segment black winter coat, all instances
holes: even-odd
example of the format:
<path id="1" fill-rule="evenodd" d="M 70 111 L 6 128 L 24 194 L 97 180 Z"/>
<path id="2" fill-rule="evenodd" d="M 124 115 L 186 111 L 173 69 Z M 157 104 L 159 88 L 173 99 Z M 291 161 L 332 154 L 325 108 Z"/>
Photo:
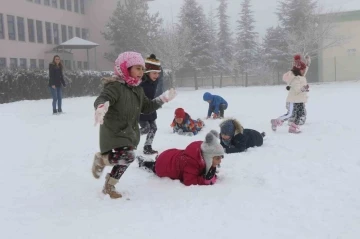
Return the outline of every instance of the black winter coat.
<path id="1" fill-rule="evenodd" d="M 61 85 L 66 86 L 64 79 L 63 72 L 62 68 L 58 67 L 52 63 L 50 63 L 49 66 L 49 87 L 53 86 L 54 85 L 57 87 L 61 87 Z"/>
<path id="2" fill-rule="evenodd" d="M 233 153 L 237 153 L 246 151 L 248 148 L 257 146 L 258 147 L 263 145 L 263 137 L 258 131 L 251 129 L 244 129 L 242 135 L 241 133 L 237 134 L 232 138 L 230 147 L 223 143 L 225 142 L 221 139 L 221 144 L 225 149 L 226 153 L 230 154 Z"/>
<path id="3" fill-rule="evenodd" d="M 149 75 L 145 74 L 142 79 L 143 80 L 141 84 L 140 85 L 143 89 L 146 96 L 148 98 L 151 100 L 155 98 L 155 95 L 158 83 L 158 78 L 156 81 L 152 81 L 148 76 Z M 140 121 L 153 121 L 157 119 L 157 112 L 155 111 L 149 114 L 140 114 Z"/>

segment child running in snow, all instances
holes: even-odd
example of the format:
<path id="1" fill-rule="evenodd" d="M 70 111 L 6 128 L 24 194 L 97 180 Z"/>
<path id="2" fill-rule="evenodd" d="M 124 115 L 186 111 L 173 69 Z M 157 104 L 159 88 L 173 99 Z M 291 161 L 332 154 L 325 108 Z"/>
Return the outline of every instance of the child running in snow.
<path id="1" fill-rule="evenodd" d="M 204 127 L 204 123 L 201 119 L 193 120 L 188 113 L 185 112 L 183 108 L 177 108 L 175 111 L 175 116 L 173 121 L 171 125 L 172 128 L 174 133 L 178 133 L 180 135 L 184 135 L 191 136 L 195 135 Z"/>
<path id="2" fill-rule="evenodd" d="M 265 132 L 259 133 L 258 131 L 251 129 L 244 129 L 240 123 L 240 122 L 235 119 L 224 120 L 220 125 L 221 139 L 221 145 L 224 147 L 227 154 L 243 152 L 247 150 L 248 148 L 253 147 L 259 147 L 263 145 L 263 139 L 265 136 Z"/>
<path id="3" fill-rule="evenodd" d="M 156 90 L 157 90 L 158 82 L 159 75 L 161 71 L 161 65 L 159 61 L 154 54 L 151 54 L 150 57 L 145 60 L 145 73 L 142 79 L 140 86 L 142 87 L 147 98 L 151 100 L 155 98 Z M 147 135 L 143 151 L 144 154 L 149 155 L 158 153 L 158 151 L 152 149 L 152 145 L 157 129 L 156 121 L 157 117 L 157 112 L 155 111 L 149 114 L 143 114 L 145 113 L 140 114 L 140 119 L 139 123 L 141 127 L 140 130 L 141 135 Z"/>
<path id="4" fill-rule="evenodd" d="M 305 63 L 301 61 L 301 57 L 297 54 L 294 58 L 294 62 L 292 70 L 287 73 L 283 75 L 283 80 L 288 83 L 287 89 L 289 90 L 286 102 L 289 102 L 289 109 L 287 114 L 271 120 L 272 130 L 276 131 L 277 127 L 282 125 L 284 121 L 285 121 L 292 117 L 293 114 L 295 114 L 294 121 L 289 124 L 289 133 L 299 133 L 301 132 L 299 127 L 301 118 L 305 113 L 305 104 L 307 101 L 307 93 L 309 90 L 309 86 L 306 79 L 304 75 L 306 72 L 307 67 Z"/>
<path id="5" fill-rule="evenodd" d="M 139 163 L 139 167 L 144 167 L 151 170 L 159 177 L 167 177 L 176 180 L 180 180 L 185 186 L 196 185 L 211 185 L 215 183 L 217 179 L 216 172 L 216 168 L 224 157 L 224 150 L 219 141 L 219 133 L 212 129 L 206 136 L 205 141 L 196 141 L 191 143 L 183 150 L 172 148 L 174 149 L 169 149 L 163 152 L 157 157 L 156 161 L 148 161 L 141 157 L 137 157 Z"/>
<path id="6" fill-rule="evenodd" d="M 135 52 L 124 52 L 118 56 L 115 62 L 114 73 L 112 77 L 103 78 L 104 87 L 100 95 L 94 102 L 95 112 L 95 124 L 100 123 L 100 152 L 95 154 L 92 169 L 93 176 L 98 179 L 106 166 L 113 166 L 111 173 L 107 174 L 105 184 L 102 192 L 109 195 L 111 199 L 123 197 L 120 192 L 116 191 L 115 186 L 121 177 L 135 158 L 134 150 L 137 146 L 140 140 L 140 135 L 138 121 L 140 113 L 150 113 L 161 107 L 165 102 L 169 102 L 176 96 L 176 92 L 172 89 L 163 93 L 163 94 L 153 100 L 149 100 L 145 95 L 143 90 L 139 85 L 141 82 L 145 65 L 144 60 L 140 54 Z"/>
<path id="7" fill-rule="evenodd" d="M 225 99 L 224 100 L 221 96 L 215 95 L 210 94 L 212 93 L 206 92 L 205 92 L 203 96 L 203 100 L 208 102 L 209 104 L 207 119 L 211 117 L 211 116 L 213 112 L 213 118 L 215 119 L 220 118 L 224 118 L 224 111 L 227 109 L 228 105 L 228 104 Z"/>

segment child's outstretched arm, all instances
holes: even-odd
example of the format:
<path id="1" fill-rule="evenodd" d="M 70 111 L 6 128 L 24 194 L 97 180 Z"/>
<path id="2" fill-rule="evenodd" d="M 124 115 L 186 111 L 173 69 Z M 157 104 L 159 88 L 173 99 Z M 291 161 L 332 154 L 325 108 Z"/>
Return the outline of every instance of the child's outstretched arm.
<path id="1" fill-rule="evenodd" d="M 96 99 L 94 103 L 95 110 L 96 109 L 97 109 L 99 105 L 104 104 L 108 101 L 110 105 L 113 105 L 119 98 L 121 94 L 120 93 L 117 87 L 112 84 L 114 83 L 108 83 L 101 92 L 99 96 Z"/>

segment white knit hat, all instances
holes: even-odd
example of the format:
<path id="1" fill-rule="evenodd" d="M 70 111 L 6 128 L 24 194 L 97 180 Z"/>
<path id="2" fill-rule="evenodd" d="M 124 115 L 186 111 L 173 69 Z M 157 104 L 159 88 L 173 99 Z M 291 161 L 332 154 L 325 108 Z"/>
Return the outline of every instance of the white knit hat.
<path id="1" fill-rule="evenodd" d="M 205 174 L 207 174 L 209 170 L 212 165 L 213 157 L 218 156 L 223 156 L 225 153 L 224 149 L 220 143 L 219 133 L 215 130 L 212 130 L 206 135 L 205 140 L 201 145 L 201 149 L 203 157 L 205 161 L 206 166 L 206 170 Z"/>

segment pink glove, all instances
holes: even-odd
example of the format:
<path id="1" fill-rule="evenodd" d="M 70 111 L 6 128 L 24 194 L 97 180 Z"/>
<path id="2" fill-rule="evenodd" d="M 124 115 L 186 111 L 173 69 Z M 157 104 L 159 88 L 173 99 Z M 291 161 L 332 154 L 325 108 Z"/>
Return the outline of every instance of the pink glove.
<path id="1" fill-rule="evenodd" d="M 101 125 L 103 124 L 103 120 L 105 115 L 108 110 L 109 106 L 109 101 L 105 102 L 104 104 L 100 104 L 97 108 L 95 112 L 95 126 L 99 123 Z"/>
<path id="2" fill-rule="evenodd" d="M 158 97 L 162 100 L 162 102 L 166 103 L 172 100 L 176 97 L 177 94 L 174 88 L 170 88 L 172 89 L 166 91 Z"/>
<path id="3" fill-rule="evenodd" d="M 211 185 L 215 184 L 217 180 L 217 176 L 215 174 L 212 179 L 209 180 L 205 180 L 205 184 L 210 185 Z"/>

